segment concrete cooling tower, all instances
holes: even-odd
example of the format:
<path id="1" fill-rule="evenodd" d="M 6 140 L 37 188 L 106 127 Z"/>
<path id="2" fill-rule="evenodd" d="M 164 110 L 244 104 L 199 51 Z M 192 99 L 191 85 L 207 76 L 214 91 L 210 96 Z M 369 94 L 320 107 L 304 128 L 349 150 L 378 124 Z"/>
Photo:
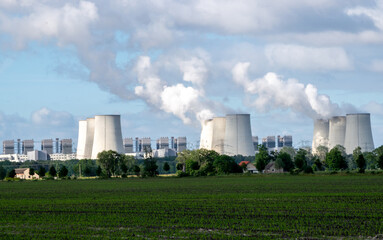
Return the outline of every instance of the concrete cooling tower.
<path id="1" fill-rule="evenodd" d="M 235 155 L 252 156 L 255 154 L 254 147 L 252 141 L 252 137 L 250 121 L 250 114 L 231 114 L 226 116 L 226 120 L 225 139 L 224 153 L 231 156 Z"/>
<path id="2" fill-rule="evenodd" d="M 213 119 L 208 119 L 210 120 L 206 120 L 202 123 L 202 127 L 200 139 L 200 148 L 208 149 L 212 149 L 213 130 Z"/>
<path id="3" fill-rule="evenodd" d="M 313 134 L 312 151 L 315 155 L 318 146 L 324 146 L 328 147 L 329 133 L 329 121 L 325 119 L 318 119 L 314 121 L 314 130 Z"/>
<path id="4" fill-rule="evenodd" d="M 329 150 L 333 148 L 337 145 L 339 145 L 344 146 L 345 142 L 346 126 L 346 117 L 344 116 L 335 116 L 330 119 L 329 124 L 329 142 L 328 146 Z"/>
<path id="5" fill-rule="evenodd" d="M 358 114 L 346 114 L 346 127 L 345 142 L 344 146 L 347 154 L 352 154 L 355 148 L 361 147 L 362 152 L 374 150 L 374 146 L 371 128 L 370 113 L 362 113 Z"/>
<path id="6" fill-rule="evenodd" d="M 105 150 L 111 150 L 115 151 L 119 153 L 124 153 L 123 145 L 121 128 L 120 115 L 95 115 L 94 136 L 92 152 L 91 156 L 93 160 L 97 158 L 97 154 Z"/>
<path id="7" fill-rule="evenodd" d="M 217 117 L 213 118 L 213 128 L 212 143 L 212 147 L 211 149 L 221 154 L 224 154 L 224 142 L 226 126 L 226 118 L 224 117 Z"/>
<path id="8" fill-rule="evenodd" d="M 95 124 L 95 118 L 87 118 L 87 129 L 86 136 L 85 153 L 84 158 L 87 159 L 91 159 L 92 155 L 93 144 L 94 140 Z"/>
<path id="9" fill-rule="evenodd" d="M 79 123 L 78 141 L 77 147 L 77 151 L 76 155 L 77 159 L 84 159 L 85 153 L 86 138 L 87 122 L 86 120 L 80 120 Z"/>

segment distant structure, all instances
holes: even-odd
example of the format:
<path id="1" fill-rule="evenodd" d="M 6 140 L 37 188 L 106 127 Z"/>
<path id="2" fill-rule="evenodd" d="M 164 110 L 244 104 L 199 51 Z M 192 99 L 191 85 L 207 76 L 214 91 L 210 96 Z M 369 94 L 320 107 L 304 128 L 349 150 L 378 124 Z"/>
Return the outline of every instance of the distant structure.
<path id="1" fill-rule="evenodd" d="M 312 151 L 314 154 L 317 153 L 317 148 L 320 146 L 328 146 L 329 136 L 329 121 L 326 119 L 316 119 L 314 123 L 314 128 L 312 146 Z"/>
<path id="2" fill-rule="evenodd" d="M 51 139 L 45 139 L 41 141 L 41 149 L 42 151 L 46 151 L 47 154 L 53 154 L 53 140 Z"/>
<path id="3" fill-rule="evenodd" d="M 34 141 L 33 139 L 31 140 L 23 140 L 22 143 L 22 154 L 27 155 L 27 152 L 33 151 L 34 149 Z"/>
<path id="4" fill-rule="evenodd" d="M 255 154 L 251 131 L 250 120 L 250 114 L 229 114 L 224 117 L 216 117 L 212 119 L 207 120 L 202 124 L 202 128 L 200 142 L 200 148 L 206 148 L 204 149 L 214 150 L 221 154 L 226 154 L 232 156 L 236 155 L 251 156 Z"/>
<path id="5" fill-rule="evenodd" d="M 259 142 L 258 136 L 253 136 L 252 139 L 255 152 L 256 151 L 258 151 L 258 140 Z"/>
<path id="6" fill-rule="evenodd" d="M 71 154 L 73 152 L 72 147 L 72 139 L 64 139 L 60 140 L 60 153 L 65 154 Z"/>
<path id="7" fill-rule="evenodd" d="M 274 149 L 276 146 L 276 140 L 275 136 L 267 136 L 266 138 L 262 138 L 262 145 L 269 149 Z"/>
<path id="8" fill-rule="evenodd" d="M 28 160 L 46 160 L 48 159 L 48 155 L 46 151 L 32 150 L 34 151 L 29 151 L 27 154 L 27 156 Z"/>
<path id="9" fill-rule="evenodd" d="M 133 150 L 133 139 L 131 138 L 125 138 L 123 139 L 124 151 L 126 153 L 131 153 L 135 152 Z"/>
<path id="10" fill-rule="evenodd" d="M 371 127 L 370 114 L 368 113 L 352 113 L 345 116 L 335 116 L 330 118 L 330 120 L 320 119 L 314 121 L 314 130 L 312 151 L 315 155 L 317 152 L 317 147 L 324 146 L 331 149 L 337 145 L 344 146 L 347 154 L 352 154 L 355 148 L 361 147 L 362 152 L 370 151 L 374 150 L 374 146 Z"/>
<path id="11" fill-rule="evenodd" d="M 292 136 L 290 135 L 286 135 L 282 137 L 278 135 L 277 138 L 277 146 L 278 148 L 289 147 L 293 147 L 293 143 Z"/>
<path id="12" fill-rule="evenodd" d="M 151 138 L 149 137 L 143 137 L 145 138 L 140 138 L 139 141 L 139 151 L 137 152 L 152 152 L 151 142 Z"/>
<path id="13" fill-rule="evenodd" d="M 185 137 L 179 137 L 175 139 L 175 144 L 173 145 L 173 149 L 175 149 L 178 153 L 183 151 L 187 149 L 187 138 Z"/>
<path id="14" fill-rule="evenodd" d="M 79 120 L 79 129 L 77 151 L 76 155 L 78 159 L 96 159 L 98 153 L 107 150 L 113 150 L 119 153 L 125 153 L 122 139 L 121 126 L 120 115 L 97 115 L 93 118 L 89 118 L 86 120 Z"/>
<path id="15" fill-rule="evenodd" d="M 15 152 L 15 141 L 13 140 L 6 140 L 4 141 L 3 142 L 3 154 L 14 154 Z"/>
<path id="16" fill-rule="evenodd" d="M 169 148 L 169 138 L 167 137 L 162 137 L 158 139 L 157 138 L 156 149 L 162 149 Z"/>

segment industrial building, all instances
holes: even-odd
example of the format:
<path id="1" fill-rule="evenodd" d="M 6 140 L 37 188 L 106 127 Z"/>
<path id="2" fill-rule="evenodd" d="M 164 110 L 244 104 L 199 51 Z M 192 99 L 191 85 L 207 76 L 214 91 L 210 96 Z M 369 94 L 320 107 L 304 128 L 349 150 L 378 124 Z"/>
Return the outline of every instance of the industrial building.
<path id="1" fill-rule="evenodd" d="M 33 139 L 31 140 L 23 140 L 22 143 L 22 154 L 27 155 L 27 152 L 33 151 L 34 149 L 34 141 Z"/>
<path id="2" fill-rule="evenodd" d="M 258 136 L 253 136 L 252 139 L 255 152 L 256 151 L 258 151 L 258 144 L 259 140 Z"/>
<path id="3" fill-rule="evenodd" d="M 352 154 L 355 148 L 361 147 L 362 152 L 369 152 L 374 150 L 374 146 L 371 127 L 370 114 L 368 113 L 352 113 L 345 116 L 335 116 L 329 119 L 331 120 L 319 119 L 314 121 L 314 128 L 312 150 L 313 154 L 317 153 L 317 147 L 324 146 L 331 149 L 337 145 L 340 145 L 344 147 L 347 154 Z"/>
<path id="4" fill-rule="evenodd" d="M 162 149 L 169 148 L 169 138 L 167 137 L 162 137 L 158 139 L 157 138 L 156 145 L 156 149 Z"/>
<path id="5" fill-rule="evenodd" d="M 51 139 L 43 139 L 41 142 L 41 149 L 42 151 L 46 151 L 47 154 L 53 154 L 53 140 Z"/>
<path id="6" fill-rule="evenodd" d="M 124 149 L 124 153 L 131 153 L 135 152 L 133 150 L 133 139 L 131 138 L 124 138 L 123 141 Z"/>
<path id="7" fill-rule="evenodd" d="M 179 137 L 175 139 L 174 140 L 174 144 L 172 148 L 176 150 L 176 152 L 181 152 L 187 149 L 187 138 L 185 137 Z"/>
<path id="8" fill-rule="evenodd" d="M 200 142 L 200 148 L 206 148 L 204 149 L 214 150 L 219 153 L 228 155 L 232 156 L 236 155 L 251 156 L 255 154 L 251 131 L 250 118 L 250 114 L 229 114 L 224 117 L 216 117 L 212 119 L 206 120 L 202 125 L 201 135 Z"/>
<path id="9" fill-rule="evenodd" d="M 262 145 L 269 149 L 273 149 L 276 148 L 276 140 L 275 136 L 267 136 L 266 138 L 262 138 Z"/>
<path id="10" fill-rule="evenodd" d="M 15 152 L 15 141 L 13 140 L 6 140 L 4 141 L 3 142 L 3 154 L 14 154 Z"/>

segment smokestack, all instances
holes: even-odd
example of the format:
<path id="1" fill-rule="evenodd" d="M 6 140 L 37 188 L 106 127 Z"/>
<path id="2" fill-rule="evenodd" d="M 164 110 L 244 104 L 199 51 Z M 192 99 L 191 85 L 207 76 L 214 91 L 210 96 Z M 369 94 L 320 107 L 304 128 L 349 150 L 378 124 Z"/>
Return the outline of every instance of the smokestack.
<path id="1" fill-rule="evenodd" d="M 345 142 L 344 146 L 347 154 L 352 154 L 355 148 L 361 147 L 362 152 L 370 151 L 374 150 L 374 146 L 371 128 L 370 113 L 359 113 L 357 114 L 346 114 L 346 127 Z"/>
<path id="2" fill-rule="evenodd" d="M 329 150 L 333 148 L 337 145 L 339 145 L 344 146 L 345 142 L 346 126 L 346 117 L 344 116 L 333 116 L 329 121 L 329 145 L 328 143 Z"/>
<path id="3" fill-rule="evenodd" d="M 220 154 L 224 154 L 224 143 L 226 128 L 226 118 L 224 117 L 216 117 L 214 118 L 213 119 L 213 128 L 212 145 L 212 149 Z"/>
<path id="4" fill-rule="evenodd" d="M 317 147 L 322 146 L 328 147 L 329 135 L 329 121 L 326 119 L 318 119 L 314 121 L 314 129 L 313 136 L 312 149 L 312 153 L 315 154 L 317 150 Z"/>
<path id="5" fill-rule="evenodd" d="M 226 116 L 225 146 L 225 154 L 233 156 L 235 155 L 252 156 L 255 154 L 252 138 L 251 128 L 250 121 L 250 114 L 230 114 Z"/>
<path id="6" fill-rule="evenodd" d="M 98 154 L 103 151 L 111 150 L 115 151 L 119 153 L 124 153 L 121 128 L 120 115 L 96 115 L 94 122 L 94 138 L 93 143 L 92 156 L 91 154 L 92 159 L 96 159 Z"/>

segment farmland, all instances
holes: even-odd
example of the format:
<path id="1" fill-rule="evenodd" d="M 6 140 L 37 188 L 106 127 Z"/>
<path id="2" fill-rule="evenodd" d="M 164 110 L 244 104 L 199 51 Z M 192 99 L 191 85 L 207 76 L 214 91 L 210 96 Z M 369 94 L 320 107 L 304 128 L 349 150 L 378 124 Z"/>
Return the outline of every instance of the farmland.
<path id="1" fill-rule="evenodd" d="M 274 176 L 239 176 L 184 178 L 153 178 L 141 179 L 137 178 L 100 180 L 23 181 L 19 182 L 0 182 L 0 231 L 2 239 L 24 238 L 29 239 L 52 239 L 56 238 L 77 239 L 85 238 L 156 239 L 166 239 L 170 238 L 181 239 L 209 238 L 218 239 L 242 239 L 259 238 L 263 239 L 312 237 L 322 239 L 335 238 L 353 239 L 357 238 L 366 239 L 383 233 L 383 175 L 351 175 L 347 176 L 329 175 L 295 176 L 284 175 Z"/>

